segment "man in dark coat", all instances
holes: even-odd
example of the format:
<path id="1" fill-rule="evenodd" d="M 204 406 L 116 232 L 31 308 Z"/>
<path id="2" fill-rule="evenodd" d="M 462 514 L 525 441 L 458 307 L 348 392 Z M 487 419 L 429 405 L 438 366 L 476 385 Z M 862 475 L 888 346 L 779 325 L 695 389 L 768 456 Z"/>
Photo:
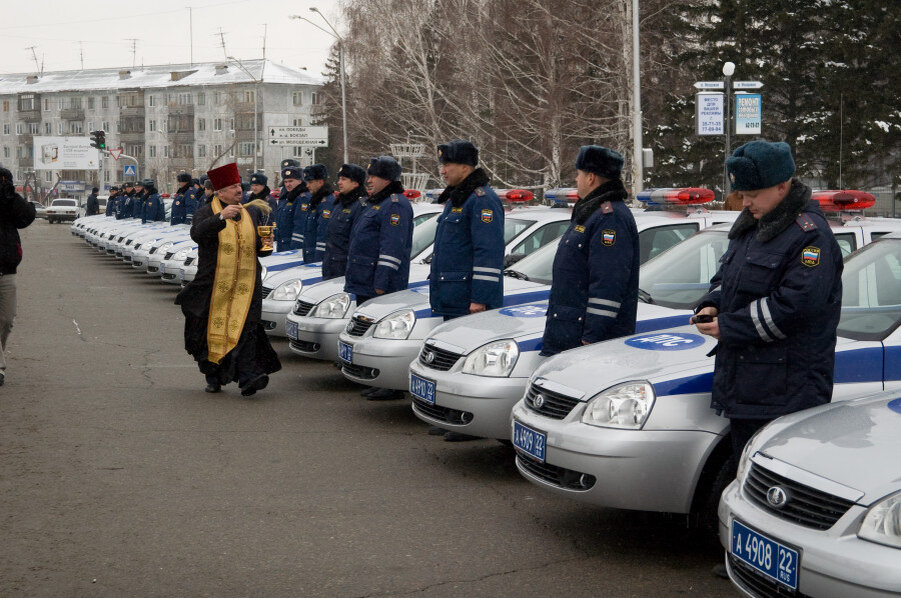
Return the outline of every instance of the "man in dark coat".
<path id="1" fill-rule="evenodd" d="M 712 407 L 730 419 L 733 459 L 737 459 L 750 437 L 763 425 L 779 416 L 829 402 L 832 394 L 836 331 L 841 311 L 843 256 L 817 202 L 811 199 L 811 189 L 793 177 L 795 166 L 788 144 L 753 141 L 737 148 L 726 164 L 733 190 L 740 192 L 744 208 L 729 232 L 730 243 L 720 262 L 720 268 L 694 316 L 699 332 L 718 338 L 712 393 Z M 696 322 L 702 315 L 713 321 Z"/>
<path id="2" fill-rule="evenodd" d="M 85 216 L 91 216 L 99 214 L 99 206 L 98 193 L 99 189 L 97 187 L 94 187 L 91 193 L 88 197 L 86 201 L 86 205 Z"/>
<path id="3" fill-rule="evenodd" d="M 110 217 L 116 214 L 119 198 L 119 187 L 116 185 L 111 185 L 109 195 L 107 202 L 105 213 L 105 216 Z"/>
<path id="4" fill-rule="evenodd" d="M 35 206 L 16 193 L 12 175 L 8 169 L 0 167 L 0 387 L 5 381 L 7 364 L 6 359 L 7 340 L 11 331 L 16 314 L 17 303 L 16 270 L 22 258 L 22 248 L 18 230 L 25 228 L 35 220 Z"/>
<path id="5" fill-rule="evenodd" d="M 634 333 L 636 321 L 640 251 L 638 231 L 632 213 L 624 203 L 627 193 L 620 177 L 624 159 L 617 151 L 595 145 L 581 147 L 575 163 L 578 200 L 574 207 L 570 226 L 560 239 L 553 266 L 553 277 L 541 354 L 547 356 L 577 347 Z"/>
<path id="6" fill-rule="evenodd" d="M 151 179 L 145 179 L 143 182 L 143 188 L 145 192 L 144 199 L 142 217 L 142 224 L 154 221 L 165 221 L 165 206 L 155 186 L 155 181 Z"/>
<path id="7" fill-rule="evenodd" d="M 335 196 L 327 198 L 323 205 L 320 226 L 325 226 L 327 235 L 322 267 L 322 279 L 327 280 L 345 275 L 351 232 L 354 222 L 363 207 L 362 201 L 366 196 L 365 188 L 366 172 L 363 168 L 355 164 L 344 164 L 338 172 L 337 185 L 339 193 Z"/>
<path id="8" fill-rule="evenodd" d="M 276 226 L 276 233 L 277 251 L 286 251 L 293 248 L 300 248 L 299 244 L 294 244 L 294 223 L 297 199 L 307 190 L 303 182 L 303 169 L 298 166 L 288 166 L 282 169 L 281 177 L 283 185 L 278 202 L 278 210 L 275 218 Z"/>
<path id="9" fill-rule="evenodd" d="M 271 214 L 274 215 L 278 207 L 277 201 L 271 197 L 271 191 L 268 185 L 268 177 L 262 173 L 255 173 L 251 175 L 250 184 L 250 192 L 242 203 L 249 203 L 255 200 L 262 200 L 267 202 L 272 210 Z"/>
<path id="10" fill-rule="evenodd" d="M 183 172 L 177 175 L 177 183 L 179 187 L 173 195 L 170 216 L 170 225 L 190 223 L 196 210 L 196 202 L 190 174 Z"/>
<path id="11" fill-rule="evenodd" d="M 123 192 L 117 202 L 115 216 L 117 220 L 133 217 L 135 189 L 132 181 L 126 181 L 123 185 Z"/>
<path id="12" fill-rule="evenodd" d="M 303 253 L 304 263 L 322 262 L 325 250 L 327 232 L 325 225 L 320 230 L 320 223 L 322 219 L 322 204 L 325 199 L 333 196 L 334 190 L 328 180 L 327 168 L 322 164 L 315 164 L 304 169 L 304 179 L 310 194 L 304 227 Z M 295 228 L 298 222 L 295 218 Z"/>
<path id="13" fill-rule="evenodd" d="M 198 245 L 198 270 L 194 279 L 179 294 L 176 300 L 185 315 L 185 349 L 194 357 L 207 381 L 206 392 L 220 392 L 221 386 L 231 381 L 238 382 L 242 396 L 249 396 L 266 387 L 269 380 L 268 375 L 280 369 L 281 365 L 269 342 L 261 321 L 262 296 L 261 269 L 258 258 L 270 252 L 261 252 L 262 242 L 256 233 L 262 214 L 270 208 L 266 202 L 253 202 L 245 206 L 240 203 L 242 192 L 237 164 L 231 163 L 208 172 L 209 179 L 216 192 L 210 203 L 198 209 L 192 222 L 191 237 Z"/>

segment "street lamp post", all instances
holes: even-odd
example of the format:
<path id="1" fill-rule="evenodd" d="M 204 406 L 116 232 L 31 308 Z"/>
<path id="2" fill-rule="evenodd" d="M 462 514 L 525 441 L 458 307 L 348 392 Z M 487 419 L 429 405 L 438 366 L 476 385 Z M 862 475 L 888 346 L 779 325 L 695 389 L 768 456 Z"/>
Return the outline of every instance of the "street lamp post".
<path id="1" fill-rule="evenodd" d="M 254 120 L 253 125 L 254 137 L 253 160 L 253 172 L 257 173 L 257 156 L 259 144 L 258 139 L 258 105 L 259 85 L 260 81 L 245 68 L 241 61 L 234 57 L 230 56 L 227 58 L 233 61 L 255 82 L 254 99 Z"/>
<path id="2" fill-rule="evenodd" d="M 633 100 L 632 115 L 633 137 L 633 198 L 643 189 L 643 154 L 642 150 L 643 140 L 640 83 L 640 53 L 639 30 L 639 0 L 632 0 L 632 30 L 633 52 Z"/>
<path id="3" fill-rule="evenodd" d="M 325 16 L 315 7 L 311 7 L 309 10 L 318 14 L 328 26 L 331 31 L 325 29 L 319 25 L 300 15 L 292 15 L 288 18 L 302 20 L 307 22 L 338 40 L 339 44 L 339 61 L 340 79 L 342 102 L 342 125 L 343 147 L 343 163 L 348 163 L 347 119 L 346 108 L 345 66 L 344 63 L 344 39 L 335 29 Z"/>
<path id="4" fill-rule="evenodd" d="M 732 62 L 726 62 L 723 66 L 722 70 L 724 77 L 724 98 L 725 104 L 724 108 L 725 116 L 724 128 L 725 138 L 725 151 L 723 175 L 723 201 L 728 193 L 728 172 L 725 162 L 729 159 L 731 148 L 731 101 L 730 97 L 731 87 L 731 78 L 735 71 L 735 64 Z"/>

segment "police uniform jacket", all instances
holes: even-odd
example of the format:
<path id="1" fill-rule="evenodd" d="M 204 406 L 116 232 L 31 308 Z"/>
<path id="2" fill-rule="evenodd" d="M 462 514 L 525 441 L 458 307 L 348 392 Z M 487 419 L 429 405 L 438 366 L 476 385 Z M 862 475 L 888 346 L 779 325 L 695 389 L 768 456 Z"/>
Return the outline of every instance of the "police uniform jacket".
<path id="1" fill-rule="evenodd" d="M 717 347 L 711 405 L 731 419 L 768 419 L 831 401 L 836 331 L 840 315 L 842 290 L 841 279 L 843 265 L 841 252 L 817 202 L 810 200 L 810 188 L 793 179 L 788 197 L 757 222 L 746 208 L 729 232 L 730 243 L 721 260 L 720 269 L 711 281 L 711 290 L 699 305 L 717 307 L 720 338 Z"/>
<path id="2" fill-rule="evenodd" d="M 131 194 L 126 193 L 121 196 L 118 199 L 116 207 L 116 219 L 131 218 L 133 213 L 135 199 L 133 193 Z"/>
<path id="3" fill-rule="evenodd" d="M 488 179 L 483 170 L 477 169 L 457 186 L 445 188 L 437 202 L 445 204 L 443 213 L 439 215 L 430 272 L 430 301 L 433 312 L 439 315 L 457 316 L 470 314 L 470 303 L 484 304 L 487 310 L 502 307 L 503 298 L 504 218 L 503 206 L 495 193 L 487 185 Z"/>
<path id="4" fill-rule="evenodd" d="M 105 216 L 108 217 L 115 215 L 117 207 L 119 196 L 115 195 L 108 198 L 105 211 Z"/>
<path id="5" fill-rule="evenodd" d="M 133 197 L 131 213 L 131 217 L 135 219 L 140 219 L 143 221 L 144 206 L 146 195 L 145 193 L 138 193 L 136 191 Z"/>
<path id="6" fill-rule="evenodd" d="M 334 190 L 327 181 L 316 193 L 311 194 L 307 214 L 303 245 L 303 258 L 305 263 L 322 262 L 325 251 L 327 234 L 327 221 L 323 218 L 324 200 L 334 197 Z"/>
<path id="7" fill-rule="evenodd" d="M 553 264 L 553 278 L 542 345 L 542 355 L 552 355 L 588 343 L 593 343 L 634 333 L 636 319 L 640 252 L 638 232 L 633 216 L 623 201 L 627 194 L 622 182 L 617 179 L 605 183 L 575 204 L 570 226 L 561 238 Z"/>
<path id="8" fill-rule="evenodd" d="M 303 193 L 304 189 L 303 185 L 298 185 L 292 191 L 288 191 L 285 187 L 282 187 L 279 196 L 277 213 L 275 218 L 276 228 L 275 234 L 278 251 L 286 251 L 291 249 L 291 244 L 295 211 L 295 200 Z"/>
<path id="9" fill-rule="evenodd" d="M 365 190 L 359 186 L 347 194 L 340 194 L 329 198 L 323 202 L 321 227 L 325 228 L 327 234 L 325 250 L 323 257 L 322 274 L 323 280 L 344 276 L 346 270 L 351 231 L 354 222 L 363 208 L 361 200 L 365 198 Z"/>
<path id="10" fill-rule="evenodd" d="M 186 223 L 190 222 L 196 209 L 193 188 L 189 185 L 185 185 L 177 190 L 172 199 L 170 222 L 173 225 Z"/>
<path id="11" fill-rule="evenodd" d="M 376 296 L 376 289 L 388 293 L 406 289 L 408 284 L 410 255 L 412 245 L 413 219 L 412 207 L 403 193 L 402 185 L 395 181 L 379 192 L 370 197 L 355 220 L 351 232 L 346 273 L 345 291 L 366 297 Z"/>
<path id="12" fill-rule="evenodd" d="M 165 221 L 165 207 L 158 193 L 151 194 L 145 199 L 144 204 L 142 222 L 143 223 L 150 221 Z"/>
<path id="13" fill-rule="evenodd" d="M 291 243 L 290 244 L 291 249 L 298 249 L 304 251 L 305 234 L 307 229 L 307 222 L 310 211 L 310 204 L 311 194 L 306 188 L 299 194 L 295 200 L 294 219 L 292 227 Z"/>

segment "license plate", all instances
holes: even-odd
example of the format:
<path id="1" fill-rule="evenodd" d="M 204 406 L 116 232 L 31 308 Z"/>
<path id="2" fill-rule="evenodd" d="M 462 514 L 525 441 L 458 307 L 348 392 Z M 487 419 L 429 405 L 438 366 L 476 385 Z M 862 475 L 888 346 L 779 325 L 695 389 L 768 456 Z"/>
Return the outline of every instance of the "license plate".
<path id="1" fill-rule="evenodd" d="M 434 381 L 428 380 L 411 373 L 410 382 L 410 393 L 414 396 L 428 403 L 433 405 L 435 404 L 436 384 Z"/>
<path id="2" fill-rule="evenodd" d="M 765 576 L 796 591 L 798 582 L 799 552 L 794 550 L 751 529 L 734 519 L 731 528 L 731 538 L 730 553 L 737 558 Z"/>
<path id="3" fill-rule="evenodd" d="M 351 364 L 353 363 L 353 346 L 343 342 L 339 341 L 338 346 L 338 353 L 341 360 Z"/>
<path id="4" fill-rule="evenodd" d="M 185 279 L 185 274 L 184 270 L 179 269 L 178 274 L 178 276 L 179 280 L 184 281 Z"/>
<path id="5" fill-rule="evenodd" d="M 165 274 L 166 272 L 166 270 L 165 265 L 161 263 L 159 270 L 161 274 Z"/>
<path id="6" fill-rule="evenodd" d="M 513 437 L 512 441 L 515 448 L 524 452 L 528 455 L 541 462 L 545 462 L 546 452 L 546 435 L 530 428 L 514 420 Z"/>
<path id="7" fill-rule="evenodd" d="M 286 320 L 286 335 L 289 339 L 294 340 L 298 340 L 298 324 L 290 320 Z"/>

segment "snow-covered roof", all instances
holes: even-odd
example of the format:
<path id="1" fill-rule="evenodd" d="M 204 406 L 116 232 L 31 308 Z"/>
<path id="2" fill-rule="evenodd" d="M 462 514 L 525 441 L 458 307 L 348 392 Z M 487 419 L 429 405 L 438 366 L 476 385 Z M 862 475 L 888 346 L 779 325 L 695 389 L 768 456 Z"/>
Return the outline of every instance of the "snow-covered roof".
<path id="1" fill-rule="evenodd" d="M 47 72 L 35 79 L 34 73 L 0 74 L 0 95 L 27 93 L 42 93 L 68 91 L 113 90 L 135 88 L 149 88 L 153 89 L 190 86 L 205 86 L 244 83 L 252 83 L 256 80 L 266 83 L 297 85 L 321 85 L 326 81 L 321 77 L 312 75 L 303 70 L 282 65 L 268 60 L 257 59 L 242 61 L 243 69 L 234 61 L 209 63 L 157 65 L 134 68 L 129 67 Z M 126 79 L 119 74 L 124 71 L 130 73 Z M 173 77 L 173 72 L 182 75 Z M 220 68 L 227 63 L 227 69 Z"/>

